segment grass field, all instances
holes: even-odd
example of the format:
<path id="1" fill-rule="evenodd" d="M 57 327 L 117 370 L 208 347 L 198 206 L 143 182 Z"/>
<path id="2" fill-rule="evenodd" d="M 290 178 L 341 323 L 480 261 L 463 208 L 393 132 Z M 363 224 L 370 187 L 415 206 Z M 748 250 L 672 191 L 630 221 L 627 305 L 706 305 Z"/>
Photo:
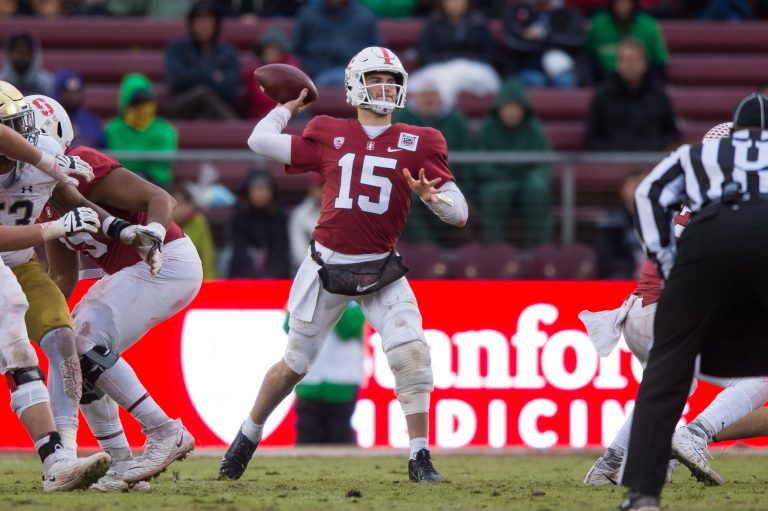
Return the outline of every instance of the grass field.
<path id="1" fill-rule="evenodd" d="M 62 494 L 43 494 L 39 482 L 39 462 L 31 456 L 0 456 L 0 510 L 44 511 L 181 510 L 231 511 L 236 510 L 368 510 L 385 511 L 408 510 L 589 510 L 615 510 L 624 492 L 616 487 L 586 488 L 580 483 L 594 460 L 592 455 L 557 455 L 528 456 L 436 456 L 435 465 L 451 482 L 434 485 L 418 485 L 408 482 L 402 457 L 319 458 L 315 457 L 258 457 L 253 460 L 243 479 L 236 482 L 216 481 L 218 460 L 210 457 L 194 457 L 176 464 L 154 481 L 151 493 L 94 494 L 82 491 Z M 768 510 L 768 460 L 762 456 L 725 455 L 717 458 L 713 465 L 729 482 L 723 487 L 705 488 L 690 478 L 687 470 L 682 466 L 663 495 L 662 506 L 666 511 L 681 510 L 712 511 L 734 510 L 743 511 Z"/>

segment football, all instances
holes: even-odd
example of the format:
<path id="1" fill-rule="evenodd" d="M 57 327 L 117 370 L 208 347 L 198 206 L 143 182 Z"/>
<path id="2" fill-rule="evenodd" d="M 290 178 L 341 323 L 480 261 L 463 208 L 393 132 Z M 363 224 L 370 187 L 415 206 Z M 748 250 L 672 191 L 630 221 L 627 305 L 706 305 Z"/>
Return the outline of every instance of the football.
<path id="1" fill-rule="evenodd" d="M 317 90 L 311 79 L 301 70 L 291 65 L 278 63 L 274 64 L 270 64 L 259 67 L 254 73 L 255 77 L 265 94 L 279 103 L 283 103 L 297 98 L 303 88 L 308 88 L 308 93 L 304 101 L 305 104 L 316 100 L 318 96 Z"/>

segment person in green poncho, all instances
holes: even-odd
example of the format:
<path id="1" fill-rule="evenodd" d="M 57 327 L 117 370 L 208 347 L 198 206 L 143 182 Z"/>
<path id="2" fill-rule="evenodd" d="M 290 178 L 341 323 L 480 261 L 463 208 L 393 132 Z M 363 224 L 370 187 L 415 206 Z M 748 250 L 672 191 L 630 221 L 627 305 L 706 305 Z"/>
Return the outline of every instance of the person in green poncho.
<path id="1" fill-rule="evenodd" d="M 530 248 L 549 239 L 551 227 L 549 206 L 551 165 L 542 163 L 518 163 L 512 164 L 490 163 L 479 165 L 476 174 L 476 195 L 481 210 L 483 226 L 483 238 L 489 242 L 508 241 L 508 222 L 515 204 L 520 204 L 524 223 L 524 248 Z M 489 115 L 484 119 L 477 146 L 479 150 L 494 151 L 549 151 L 551 147 L 541 122 L 536 118 L 523 87 L 513 78 L 503 84 L 499 93 L 492 103 Z"/>
<path id="2" fill-rule="evenodd" d="M 357 303 L 350 302 L 335 327 L 331 330 L 310 371 L 295 388 L 297 399 L 295 407 L 296 419 L 297 444 L 317 444 L 321 443 L 344 444 L 356 444 L 356 436 L 351 424 L 351 418 L 356 406 L 358 391 L 363 379 L 363 329 L 366 319 Z M 288 316 L 283 328 L 288 331 Z"/>
<path id="3" fill-rule="evenodd" d="M 119 95 L 118 104 L 119 115 L 108 122 L 105 129 L 106 148 L 110 150 L 131 151 L 162 151 L 173 153 L 178 149 L 178 139 L 176 130 L 169 122 L 156 116 L 156 103 L 153 85 L 147 77 L 138 73 L 130 73 L 123 78 Z M 167 188 L 172 183 L 172 161 L 125 160 L 120 162 L 131 170 L 154 183 Z"/>

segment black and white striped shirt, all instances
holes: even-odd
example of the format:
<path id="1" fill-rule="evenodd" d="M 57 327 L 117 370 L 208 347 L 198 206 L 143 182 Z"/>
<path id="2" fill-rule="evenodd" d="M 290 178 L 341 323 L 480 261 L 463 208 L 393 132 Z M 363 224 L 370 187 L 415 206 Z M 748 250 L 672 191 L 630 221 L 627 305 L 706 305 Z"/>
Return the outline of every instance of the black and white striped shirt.
<path id="1" fill-rule="evenodd" d="M 720 201 L 723 191 L 723 186 L 733 182 L 738 183 L 742 200 L 747 201 L 761 194 L 768 194 L 768 131 L 755 131 L 739 130 L 729 138 L 708 141 L 702 144 L 683 145 L 659 163 L 641 183 L 635 193 L 636 224 L 649 256 L 656 260 L 666 277 L 670 273 L 676 248 L 672 220 L 682 205 L 687 205 L 694 214 L 711 203 Z"/>

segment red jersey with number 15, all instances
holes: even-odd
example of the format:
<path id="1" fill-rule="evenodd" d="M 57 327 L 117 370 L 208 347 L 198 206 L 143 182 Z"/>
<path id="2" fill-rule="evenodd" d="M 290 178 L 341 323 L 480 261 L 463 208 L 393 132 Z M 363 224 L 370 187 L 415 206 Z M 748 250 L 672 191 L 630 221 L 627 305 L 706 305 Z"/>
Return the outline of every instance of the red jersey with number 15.
<path id="1" fill-rule="evenodd" d="M 408 214 L 413 194 L 402 172 L 406 167 L 417 180 L 422 167 L 428 180 L 442 178 L 438 186 L 454 179 L 447 165 L 447 146 L 442 134 L 435 129 L 396 123 L 374 138 L 369 138 L 358 120 L 318 116 L 310 121 L 301 136 L 291 136 L 291 162 L 286 171 L 290 173 L 318 172 L 323 179 L 323 192 L 320 217 L 312 238 L 332 250 L 351 255 L 389 252 L 394 248 L 403 230 Z"/>
<path id="2" fill-rule="evenodd" d="M 109 275 L 122 269 L 133 265 L 141 260 L 135 248 L 123 244 L 102 235 L 92 235 L 85 233 L 79 233 L 74 236 L 60 239 L 69 248 L 83 253 Z M 94 186 L 100 182 L 115 169 L 123 166 L 118 161 L 103 153 L 85 146 L 79 146 L 67 150 L 65 154 L 79 157 L 92 166 L 95 176 L 91 182 L 80 181 L 78 188 L 81 194 L 87 198 Z M 116 208 L 98 204 L 114 216 L 121 218 L 133 224 L 146 225 L 147 218 L 147 212 L 130 212 Z M 173 222 L 168 228 L 165 240 L 165 244 L 184 236 L 183 231 Z M 49 221 L 59 216 L 52 207 L 46 205 L 39 221 Z"/>

